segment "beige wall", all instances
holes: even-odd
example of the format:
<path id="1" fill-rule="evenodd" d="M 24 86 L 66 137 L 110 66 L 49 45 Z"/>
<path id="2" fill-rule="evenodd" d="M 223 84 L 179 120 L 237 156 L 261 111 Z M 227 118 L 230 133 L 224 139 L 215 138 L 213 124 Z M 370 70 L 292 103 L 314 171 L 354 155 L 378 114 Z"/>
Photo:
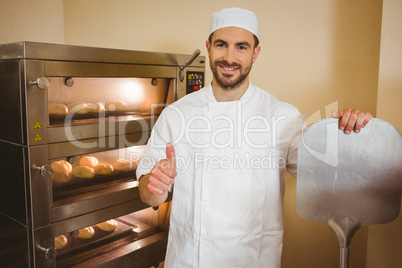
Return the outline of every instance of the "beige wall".
<path id="1" fill-rule="evenodd" d="M 22 41 L 36 41 L 54 43 L 64 43 L 64 17 L 63 0 L 0 0 L 0 43 L 8 43 Z"/>
<path id="2" fill-rule="evenodd" d="M 325 1 L 316 0 L 304 1 L 293 0 L 283 1 L 243 1 L 233 0 L 230 5 L 247 8 L 256 12 L 260 22 L 260 38 L 262 49 L 252 74 L 252 82 L 268 91 L 281 100 L 295 104 L 306 117 L 332 103 L 341 108 L 352 106 L 375 114 L 376 106 L 382 0 L 341 1 L 337 0 Z M 94 46 L 183 53 L 190 53 L 198 47 L 206 55 L 205 42 L 207 38 L 211 13 L 227 6 L 225 1 L 203 1 L 201 6 L 200 1 L 142 1 L 140 5 L 135 4 L 139 2 L 124 0 L 114 1 L 108 0 L 65 0 L 65 43 Z M 295 209 L 295 179 L 288 177 L 286 181 L 287 187 L 285 206 L 285 230 L 283 260 L 283 267 L 337 267 L 339 248 L 335 234 L 327 225 L 306 221 L 300 218 Z M 364 267 L 366 258 L 367 228 L 363 228 L 354 236 L 351 258 L 351 267 Z M 208 82 L 211 77 L 208 71 Z"/>
<path id="3" fill-rule="evenodd" d="M 402 131 L 402 47 L 402 33 L 401 29 L 402 25 L 402 1 L 398 0 L 384 0 L 383 11 L 381 49 L 381 53 L 379 69 L 378 97 L 377 112 L 377 117 L 392 123 L 401 133 Z"/>
<path id="4" fill-rule="evenodd" d="M 402 1 L 398 0 L 383 0 L 383 13 L 381 43 L 381 51 L 379 75 L 377 112 L 377 117 L 387 121 L 394 125 L 401 133 L 402 129 L 402 34 L 401 28 L 402 24 Z M 367 254 L 367 268 L 388 267 L 402 267 L 402 213 L 396 220 L 386 225 L 378 225 L 369 227 Z M 386 250 L 378 250 L 382 248 L 386 248 Z"/>
<path id="5" fill-rule="evenodd" d="M 352 106 L 371 112 L 375 115 L 381 17 L 381 0 L 370 0 L 346 1 L 332 0 L 322 1 L 316 0 L 302 1 L 292 0 L 282 1 L 268 0 L 250 1 L 232 0 L 230 5 L 248 8 L 256 12 L 260 22 L 262 50 L 252 75 L 253 83 L 269 91 L 280 99 L 296 105 L 306 117 L 330 103 L 338 101 L 341 108 Z M 190 54 L 197 48 L 201 49 L 203 55 L 206 55 L 205 42 L 208 35 L 209 21 L 211 13 L 227 6 L 228 2 L 207 0 L 202 2 L 183 0 L 157 1 L 143 1 L 119 0 L 65 0 L 65 42 L 69 44 L 169 52 Z"/>
<path id="6" fill-rule="evenodd" d="M 191 54 L 196 48 L 201 49 L 203 55 L 207 55 L 205 47 L 211 13 L 229 5 L 247 8 L 256 12 L 259 19 L 262 50 L 252 72 L 252 82 L 282 100 L 296 105 L 306 118 L 317 111 L 321 111 L 324 118 L 326 105 L 331 108 L 358 107 L 362 110 L 381 115 L 386 109 L 388 104 L 400 96 L 400 90 L 382 86 L 389 69 L 400 71 L 395 65 L 384 65 L 381 57 L 381 79 L 378 83 L 381 28 L 382 0 L 283 0 L 219 1 L 161 0 L 143 1 L 121 0 L 22 0 L 14 1 L 0 0 L 0 43 L 25 40 L 103 47 Z M 286 180 L 285 213 L 285 230 L 283 260 L 283 268 L 304 267 L 338 267 L 338 245 L 334 232 L 326 225 L 303 220 L 295 210 L 296 181 L 289 176 Z M 376 261 L 381 262 L 394 245 L 401 249 L 400 242 L 388 244 L 379 244 L 368 235 L 391 237 L 396 229 L 388 229 L 383 233 L 363 228 L 356 233 L 352 243 L 351 267 L 365 267 L 366 260 L 371 261 L 367 253 L 377 252 Z M 400 29 L 395 23 L 388 27 L 393 31 Z M 212 79 L 208 68 L 207 82 Z M 377 107 L 377 87 L 380 88 Z M 385 0 L 395 2 L 400 0 Z"/>

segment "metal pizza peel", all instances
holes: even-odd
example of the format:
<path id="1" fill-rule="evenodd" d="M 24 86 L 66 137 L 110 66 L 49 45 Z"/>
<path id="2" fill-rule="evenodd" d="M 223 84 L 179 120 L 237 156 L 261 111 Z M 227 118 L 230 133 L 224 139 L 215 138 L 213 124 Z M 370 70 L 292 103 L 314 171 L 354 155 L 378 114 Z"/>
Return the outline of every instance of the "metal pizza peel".
<path id="1" fill-rule="evenodd" d="M 310 126 L 303 136 L 299 145 L 298 158 L 297 193 L 297 202 L 296 207 L 299 214 L 307 220 L 326 223 L 332 227 L 336 234 L 340 245 L 340 268 L 347 268 L 349 261 L 349 250 L 351 241 L 354 234 L 360 227 L 373 224 L 382 224 L 390 222 L 397 218 L 400 211 L 402 187 L 402 137 L 398 130 L 390 124 L 380 119 L 371 119 L 367 126 L 358 133 L 345 134 L 338 128 L 339 120 L 331 118 L 322 120 Z"/>

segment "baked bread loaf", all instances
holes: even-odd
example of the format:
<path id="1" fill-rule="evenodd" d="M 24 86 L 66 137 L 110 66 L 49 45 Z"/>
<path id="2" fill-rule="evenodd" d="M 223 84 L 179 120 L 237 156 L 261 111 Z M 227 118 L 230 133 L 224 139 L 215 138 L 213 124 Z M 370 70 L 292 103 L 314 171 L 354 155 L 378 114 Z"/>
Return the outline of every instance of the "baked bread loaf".
<path id="1" fill-rule="evenodd" d="M 69 113 L 78 114 L 87 114 L 90 110 L 90 108 L 85 103 L 75 102 L 76 103 L 71 103 L 67 105 L 68 111 Z"/>
<path id="2" fill-rule="evenodd" d="M 90 113 L 100 113 L 105 111 L 105 105 L 102 103 L 88 103 L 86 104 L 88 108 Z"/>
<path id="3" fill-rule="evenodd" d="M 89 239 L 93 237 L 94 236 L 94 232 L 95 232 L 93 228 L 91 227 L 88 227 L 78 230 L 78 234 L 77 237 L 83 239 Z"/>
<path id="4" fill-rule="evenodd" d="M 114 170 L 112 166 L 112 165 L 106 163 L 102 163 L 100 164 L 99 164 L 94 167 L 94 171 L 96 175 L 110 175 L 112 174 Z"/>
<path id="5" fill-rule="evenodd" d="M 131 162 L 125 159 L 119 159 L 115 161 L 112 166 L 113 166 L 114 170 L 119 171 L 127 172 L 128 171 L 132 170 L 132 167 Z"/>
<path id="6" fill-rule="evenodd" d="M 115 101 L 107 104 L 107 110 L 113 112 L 123 112 L 127 111 L 128 107 L 127 103 L 126 103 L 123 101 Z"/>
<path id="7" fill-rule="evenodd" d="M 86 166 L 75 166 L 72 171 L 71 174 L 72 178 L 73 177 L 84 179 L 90 179 L 94 177 L 95 176 L 94 169 L 90 167 Z"/>
<path id="8" fill-rule="evenodd" d="M 67 106 L 61 103 L 51 103 L 48 105 L 48 109 L 49 115 L 58 116 L 64 116 L 68 114 L 68 110 Z"/>
<path id="9" fill-rule="evenodd" d="M 113 219 L 109 220 L 101 223 L 98 223 L 96 226 L 102 230 L 107 232 L 111 232 L 115 230 L 117 226 L 117 222 Z"/>
<path id="10" fill-rule="evenodd" d="M 67 239 L 64 235 L 61 235 L 54 238 L 54 240 L 55 248 L 59 250 L 59 249 L 63 249 L 67 244 L 68 240 Z"/>
<path id="11" fill-rule="evenodd" d="M 82 166 L 95 167 L 97 164 L 98 166 L 98 159 L 96 157 L 90 156 L 86 156 L 82 157 L 79 161 L 79 165 Z"/>
<path id="12" fill-rule="evenodd" d="M 69 174 L 72 170 L 72 165 L 68 162 L 64 160 L 58 160 L 60 161 L 55 161 L 51 163 L 51 167 L 53 172 L 56 173 L 65 173 Z"/>
<path id="13" fill-rule="evenodd" d="M 66 174 L 68 173 L 57 172 L 58 173 L 54 172 L 51 177 L 54 182 L 62 184 L 69 183 L 71 181 L 71 177 L 70 173 Z"/>
<path id="14" fill-rule="evenodd" d="M 60 160 L 51 163 L 51 167 L 53 172 L 51 177 L 54 182 L 61 183 L 67 183 L 71 181 L 71 175 L 72 167 L 70 163 L 64 160 Z"/>

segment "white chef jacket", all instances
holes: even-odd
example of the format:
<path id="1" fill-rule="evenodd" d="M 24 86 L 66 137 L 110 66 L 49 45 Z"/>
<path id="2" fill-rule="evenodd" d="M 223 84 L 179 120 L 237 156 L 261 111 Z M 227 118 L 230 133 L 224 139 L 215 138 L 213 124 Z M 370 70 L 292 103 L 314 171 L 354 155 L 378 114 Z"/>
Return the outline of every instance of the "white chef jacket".
<path id="1" fill-rule="evenodd" d="M 174 183 L 167 253 L 164 267 L 208 267 L 280 267 L 283 232 L 283 212 L 284 178 L 287 170 L 296 177 L 297 165 L 297 149 L 304 126 L 304 119 L 294 106 L 281 102 L 265 91 L 251 84 L 240 100 L 231 102 L 216 102 L 211 85 L 186 96 L 164 109 L 155 125 L 137 171 L 137 178 L 148 173 L 156 162 L 166 157 L 165 149 L 168 142 L 173 142 L 176 154 L 177 176 Z"/>

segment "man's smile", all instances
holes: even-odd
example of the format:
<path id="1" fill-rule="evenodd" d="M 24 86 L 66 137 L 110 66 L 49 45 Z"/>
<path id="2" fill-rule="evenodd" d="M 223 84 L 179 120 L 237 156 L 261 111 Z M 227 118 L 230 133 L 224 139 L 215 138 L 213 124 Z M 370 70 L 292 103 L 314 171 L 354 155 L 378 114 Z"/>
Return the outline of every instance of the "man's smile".
<path id="1" fill-rule="evenodd" d="M 240 66 L 236 65 L 238 64 L 234 65 L 232 63 L 232 65 L 225 63 L 217 63 L 217 64 L 221 69 L 223 73 L 228 74 L 232 74 L 236 71 L 240 69 Z"/>
<path id="2" fill-rule="evenodd" d="M 231 67 L 221 66 L 219 66 L 225 70 L 232 71 L 233 71 L 239 68 Z"/>

